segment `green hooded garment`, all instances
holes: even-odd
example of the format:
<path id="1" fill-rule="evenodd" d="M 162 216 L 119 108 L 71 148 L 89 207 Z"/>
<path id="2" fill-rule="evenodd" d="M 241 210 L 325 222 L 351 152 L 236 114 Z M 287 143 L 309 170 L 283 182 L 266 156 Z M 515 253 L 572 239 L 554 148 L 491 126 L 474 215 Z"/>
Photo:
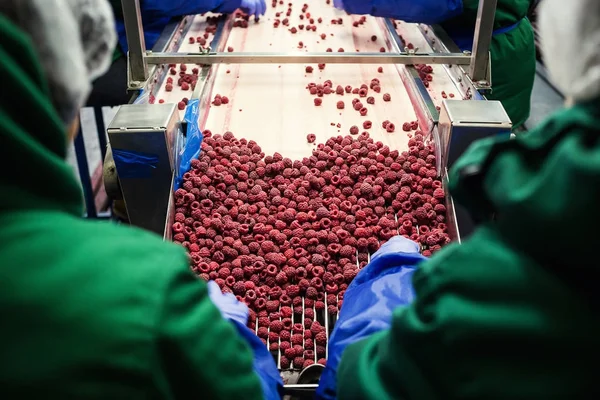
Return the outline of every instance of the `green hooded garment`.
<path id="1" fill-rule="evenodd" d="M 422 264 L 412 278 L 416 296 L 413 303 L 394 312 L 391 328 L 348 347 L 342 356 L 337 381 L 339 399 L 417 399 L 421 400 L 478 399 L 591 399 L 600 397 L 597 379 L 600 329 L 599 262 L 596 250 L 600 237 L 597 226 L 600 221 L 600 105 L 599 99 L 558 113 L 536 129 L 515 140 L 477 142 L 455 165 L 451 174 L 451 189 L 456 199 L 482 217 L 496 212 L 496 221 L 482 225 L 463 245 L 451 244 Z"/>
<path id="2" fill-rule="evenodd" d="M 0 161 L 3 171 L 0 181 L 0 300 L 1 330 L 0 399 L 175 399 L 192 398 L 215 399 L 262 399 L 261 383 L 253 371 L 251 351 L 209 299 L 206 286 L 190 272 L 186 253 L 176 245 L 164 243 L 161 238 L 137 229 L 81 219 L 82 201 L 80 189 L 71 169 L 65 161 L 67 142 L 64 125 L 52 107 L 46 82 L 29 37 L 0 14 L 0 72 L 3 80 L 0 110 Z"/>
<path id="3" fill-rule="evenodd" d="M 494 30 L 506 28 L 518 23 L 516 27 L 508 32 L 498 34 L 493 36 L 491 45 L 492 91 L 486 98 L 501 101 L 515 128 L 520 126 L 528 119 L 530 112 L 530 100 L 534 82 L 536 62 L 534 34 L 531 24 L 526 17 L 532 0 L 498 0 L 494 24 Z M 463 14 L 443 23 L 442 26 L 450 31 L 474 31 L 479 1 L 475 0 L 463 0 Z"/>

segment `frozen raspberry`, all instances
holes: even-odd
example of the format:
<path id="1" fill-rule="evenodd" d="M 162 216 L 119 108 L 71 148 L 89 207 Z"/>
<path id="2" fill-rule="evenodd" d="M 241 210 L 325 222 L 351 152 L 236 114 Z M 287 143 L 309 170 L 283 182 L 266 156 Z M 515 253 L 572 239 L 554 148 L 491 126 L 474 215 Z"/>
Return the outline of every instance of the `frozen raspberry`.
<path id="1" fill-rule="evenodd" d="M 395 126 L 394 124 L 390 122 L 386 127 L 386 131 L 389 133 L 391 133 L 395 131 Z"/>
<path id="2" fill-rule="evenodd" d="M 293 360 L 294 367 L 298 369 L 300 369 L 303 367 L 304 363 L 304 358 L 302 357 L 295 357 Z"/>
<path id="3" fill-rule="evenodd" d="M 293 298 L 299 295 L 300 293 L 300 288 L 296 285 L 289 285 L 286 289 L 287 295 Z"/>
<path id="4" fill-rule="evenodd" d="M 441 188 L 436 188 L 433 193 L 433 197 L 440 200 L 445 198 L 445 194 L 443 189 Z"/>
<path id="5" fill-rule="evenodd" d="M 279 333 L 283 328 L 283 324 L 282 321 L 277 320 L 272 322 L 271 321 L 269 328 L 271 332 Z"/>
<path id="6" fill-rule="evenodd" d="M 282 370 L 285 370 L 290 368 L 291 364 L 289 360 L 290 359 L 285 356 L 281 356 L 280 359 L 280 366 Z M 323 365 L 325 365 L 324 363 Z"/>
<path id="7" fill-rule="evenodd" d="M 307 142 L 310 143 L 314 143 L 316 140 L 316 135 L 312 134 L 308 134 L 310 135 L 307 135 Z"/>
<path id="8" fill-rule="evenodd" d="M 352 126 L 350 129 L 350 134 L 353 135 L 357 135 L 359 132 L 359 128 L 356 126 Z"/>
<path id="9" fill-rule="evenodd" d="M 363 124 L 363 128 L 366 129 L 370 129 L 372 126 L 372 122 L 370 121 L 364 121 Z"/>
<path id="10" fill-rule="evenodd" d="M 345 105 L 343 101 L 338 101 L 336 105 L 337 109 L 344 109 Z"/>
<path id="11" fill-rule="evenodd" d="M 356 254 L 356 250 L 353 247 L 345 245 L 346 246 L 342 246 L 339 252 L 341 258 L 350 258 Z"/>
<path id="12" fill-rule="evenodd" d="M 318 297 L 318 293 L 317 289 L 313 287 L 309 287 L 306 291 L 306 297 L 310 299 L 315 299 Z"/>
<path id="13" fill-rule="evenodd" d="M 302 346 L 304 342 L 304 338 L 302 334 L 293 334 L 291 337 L 291 341 L 292 345 L 298 345 Z"/>
<path id="14" fill-rule="evenodd" d="M 316 98 L 312 101 L 314 101 L 314 105 L 316 106 L 320 106 L 322 103 L 322 99 L 320 98 Z"/>
<path id="15" fill-rule="evenodd" d="M 294 358 L 296 354 L 296 352 L 294 348 L 288 348 L 284 350 L 284 353 L 285 357 L 290 358 Z"/>
<path id="16" fill-rule="evenodd" d="M 327 336 L 325 332 L 323 330 L 315 335 L 315 342 L 319 345 L 325 345 L 327 342 Z"/>
<path id="17" fill-rule="evenodd" d="M 267 338 L 269 333 L 267 327 L 259 327 L 257 331 L 257 336 L 261 338 Z"/>
<path id="18" fill-rule="evenodd" d="M 314 72 L 313 71 L 313 67 L 311 66 L 306 66 L 305 71 L 305 72 L 310 73 Z"/>

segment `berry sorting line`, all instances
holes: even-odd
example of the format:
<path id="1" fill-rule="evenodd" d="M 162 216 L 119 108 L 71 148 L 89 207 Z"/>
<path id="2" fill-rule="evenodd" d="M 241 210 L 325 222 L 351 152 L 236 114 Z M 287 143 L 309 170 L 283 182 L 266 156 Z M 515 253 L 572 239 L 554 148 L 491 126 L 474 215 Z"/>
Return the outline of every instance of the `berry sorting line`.
<path id="1" fill-rule="evenodd" d="M 314 148 L 312 143 L 323 143 L 337 135 L 358 134 L 360 130 L 368 130 L 373 140 L 400 152 L 409 150 L 409 132 L 417 128 L 415 110 L 394 66 L 362 65 L 219 65 L 208 92 L 212 106 L 202 114 L 201 125 L 219 133 L 233 131 L 259 143 L 266 154 L 280 153 L 287 158 L 298 160 L 310 156 Z M 304 5 L 276 1 L 259 23 L 248 21 L 241 15 L 234 16 L 233 28 L 222 46 L 231 51 L 262 51 L 268 44 L 271 51 L 328 51 L 332 48 L 343 51 L 343 47 L 366 51 L 390 50 L 390 44 L 382 24 L 376 18 L 348 16 L 334 9 L 324 0 L 317 0 Z M 318 346 L 314 333 L 306 334 L 305 324 L 317 322 L 324 328 L 325 343 L 337 318 L 337 310 L 329 309 L 328 292 L 323 292 L 324 309 L 318 309 L 314 300 L 301 296 L 301 313 L 292 313 L 292 326 L 270 335 L 271 316 L 275 314 L 274 320 L 283 321 L 281 304 L 269 316 L 269 326 L 262 325 L 258 314 L 250 323 L 272 352 L 287 382 L 294 382 L 299 370 L 328 356 Z M 292 344 L 293 330 L 302 331 L 303 347 L 301 365 L 285 356 L 286 349 L 280 348 L 283 341 Z M 180 102 L 189 91 L 182 92 L 178 84 L 168 92 L 164 83 L 157 96 L 157 101 Z M 192 37 L 197 37 L 198 31 L 206 28 L 199 15 L 182 43 L 189 47 Z M 331 86 L 351 86 L 351 93 L 333 93 L 324 93 L 323 87 L 327 80 L 333 81 Z M 358 111 L 349 105 L 357 98 L 361 100 L 361 85 L 369 83 L 367 96 L 363 96 L 369 109 L 361 106 Z M 357 249 L 354 262 L 358 269 L 370 260 L 370 252 L 360 253 Z M 309 12 L 320 15 L 314 25 L 318 29 L 299 29 L 302 21 L 310 21 Z M 194 65 L 174 66 L 176 74 L 199 67 Z M 373 79 L 384 88 L 382 93 L 373 89 Z M 288 23 L 278 22 L 277 13 L 284 13 Z M 270 108 L 274 111 L 265 118 L 257 118 Z M 343 297 L 334 294 L 336 305 L 343 303 Z M 319 85 L 323 93 L 312 93 L 310 89 Z M 215 102 L 218 96 L 227 98 L 227 103 Z M 430 83 L 430 90 L 434 90 L 437 78 Z M 345 102 L 349 107 L 339 108 L 339 101 Z M 395 212 L 394 223 L 401 222 Z M 370 96 L 377 96 L 372 103 L 368 100 Z M 286 136 L 281 135 L 285 126 Z M 388 129 L 391 123 L 396 129 Z"/>

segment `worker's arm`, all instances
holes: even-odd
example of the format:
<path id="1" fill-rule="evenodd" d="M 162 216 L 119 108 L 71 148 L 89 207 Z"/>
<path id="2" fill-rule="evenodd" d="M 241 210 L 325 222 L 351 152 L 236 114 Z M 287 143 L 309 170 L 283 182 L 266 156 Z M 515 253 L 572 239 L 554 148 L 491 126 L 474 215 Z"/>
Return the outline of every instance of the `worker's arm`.
<path id="1" fill-rule="evenodd" d="M 559 113 L 537 129 L 514 140 L 476 142 L 452 169 L 451 184 L 455 197 L 479 212 L 497 210 L 497 219 L 493 225 L 483 225 L 463 245 L 451 244 L 420 266 L 413 279 L 415 298 L 413 303 L 395 311 L 391 328 L 347 347 L 338 369 L 338 399 L 358 399 L 557 398 L 576 398 L 595 390 L 595 375 L 588 371 L 598 358 L 588 351 L 597 340 L 597 251 L 594 246 L 580 246 L 582 236 L 591 244 L 598 236 L 596 226 L 588 222 L 598 215 L 595 205 L 599 195 L 600 158 L 598 101 Z"/>
<path id="2" fill-rule="evenodd" d="M 141 5 L 144 12 L 149 12 L 164 16 L 172 17 L 197 14 L 208 12 L 226 13 L 230 13 L 241 7 L 249 14 L 259 15 L 264 14 L 266 8 L 264 0 L 143 0 Z"/>
<path id="3" fill-rule="evenodd" d="M 209 399 L 263 399 L 260 379 L 253 370 L 253 354 L 232 323 L 224 319 L 209 297 L 206 285 L 195 277 L 192 273 L 182 268 L 178 273 L 172 275 L 164 299 L 164 305 L 157 325 L 158 337 L 156 344 L 160 359 L 156 361 L 156 370 L 157 380 L 169 394 L 169 398 L 178 399 L 197 397 Z"/>
<path id="4" fill-rule="evenodd" d="M 338 369 L 338 399 L 384 400 L 389 399 L 513 398 L 568 398 L 575 382 L 586 380 L 582 375 L 565 373 L 564 365 L 578 364 L 574 342 L 580 337 L 588 344 L 593 339 L 576 328 L 588 326 L 592 313 L 580 311 L 581 302 L 569 287 L 504 242 L 493 229 L 483 228 L 463 245 L 451 245 L 420 266 L 414 277 L 415 300 L 411 305 L 395 310 L 391 328 L 347 347 Z"/>
<path id="5" fill-rule="evenodd" d="M 380 17 L 392 18 L 410 22 L 432 24 L 439 23 L 461 14 L 463 10 L 463 5 L 462 0 L 334 0 L 335 7 L 342 8 L 349 13 L 354 14 L 367 14 Z"/>
<path id="6" fill-rule="evenodd" d="M 419 254 L 419 245 L 401 236 L 396 236 L 391 239 L 372 255 L 370 263 L 360 271 L 344 293 L 343 306 L 330 338 L 328 352 L 327 365 L 321 377 L 317 393 L 317 400 L 332 400 L 336 398 L 336 375 L 339 363 L 343 352 L 347 346 L 373 334 L 389 328 L 391 323 L 393 310 L 397 307 L 408 304 L 413 300 L 414 293 L 412 289 L 411 278 L 418 265 L 426 258 Z"/>

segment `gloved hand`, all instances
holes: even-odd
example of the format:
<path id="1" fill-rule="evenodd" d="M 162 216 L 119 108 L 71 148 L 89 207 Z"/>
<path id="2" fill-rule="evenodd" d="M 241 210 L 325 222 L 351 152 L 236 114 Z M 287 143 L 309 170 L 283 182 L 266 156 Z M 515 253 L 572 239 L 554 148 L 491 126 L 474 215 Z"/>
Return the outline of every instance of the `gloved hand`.
<path id="1" fill-rule="evenodd" d="M 344 5 L 343 0 L 334 0 L 334 7 L 341 10 L 344 10 Z"/>
<path id="2" fill-rule="evenodd" d="M 266 5 L 265 0 L 242 0 L 240 7 L 245 13 L 251 16 L 259 17 L 259 16 L 264 14 L 266 10 Z"/>
<path id="3" fill-rule="evenodd" d="M 252 331 L 244 325 L 235 321 L 234 324 L 239 333 L 250 346 L 254 356 L 254 370 L 260 379 L 264 397 L 265 400 L 278 400 L 282 398 L 283 392 L 283 381 L 273 357 L 261 340 L 256 335 L 254 331 Z"/>
<path id="4" fill-rule="evenodd" d="M 418 264 L 426 258 L 419 253 L 419 245 L 412 241 L 401 236 L 396 236 L 389 240 L 372 256 L 369 264 L 360 271 L 346 290 L 340 314 L 330 338 L 327 365 L 321 377 L 317 391 L 317 399 L 336 399 L 336 372 L 344 350 L 348 345 L 389 327 L 391 323 L 392 313 L 396 307 L 408 304 L 413 300 L 414 294 L 412 284 L 412 276 Z"/>
<path id="5" fill-rule="evenodd" d="M 411 22 L 431 24 L 439 23 L 463 13 L 463 0 L 355 0 L 334 0 L 334 4 L 336 8 L 343 8 L 347 13 L 360 15 L 365 14 L 381 17 L 399 19 L 407 22 Z"/>
<path id="6" fill-rule="evenodd" d="M 219 310 L 224 318 L 237 322 L 243 325 L 246 325 L 249 315 L 249 309 L 245 304 L 238 301 L 232 293 L 223 294 L 217 283 L 213 281 L 208 281 L 208 287 L 209 297 Z"/>
<path id="7" fill-rule="evenodd" d="M 223 317 L 230 320 L 234 325 L 240 335 L 250 346 L 254 356 L 254 361 L 253 366 L 256 373 L 260 378 L 265 400 L 274 400 L 281 399 L 283 386 L 283 382 L 276 365 L 272 356 L 266 347 L 253 331 L 246 327 L 249 311 L 246 305 L 238 301 L 232 293 L 223 294 L 217 283 L 209 280 L 208 285 L 209 296 L 220 311 Z"/>
<path id="8" fill-rule="evenodd" d="M 266 9 L 266 5 L 265 0 L 219 0 L 223 2 L 216 8 L 212 11 L 215 13 L 224 13 L 226 14 L 234 12 L 235 10 L 239 8 L 247 14 L 251 16 L 259 17 L 260 15 L 264 15 Z"/>

